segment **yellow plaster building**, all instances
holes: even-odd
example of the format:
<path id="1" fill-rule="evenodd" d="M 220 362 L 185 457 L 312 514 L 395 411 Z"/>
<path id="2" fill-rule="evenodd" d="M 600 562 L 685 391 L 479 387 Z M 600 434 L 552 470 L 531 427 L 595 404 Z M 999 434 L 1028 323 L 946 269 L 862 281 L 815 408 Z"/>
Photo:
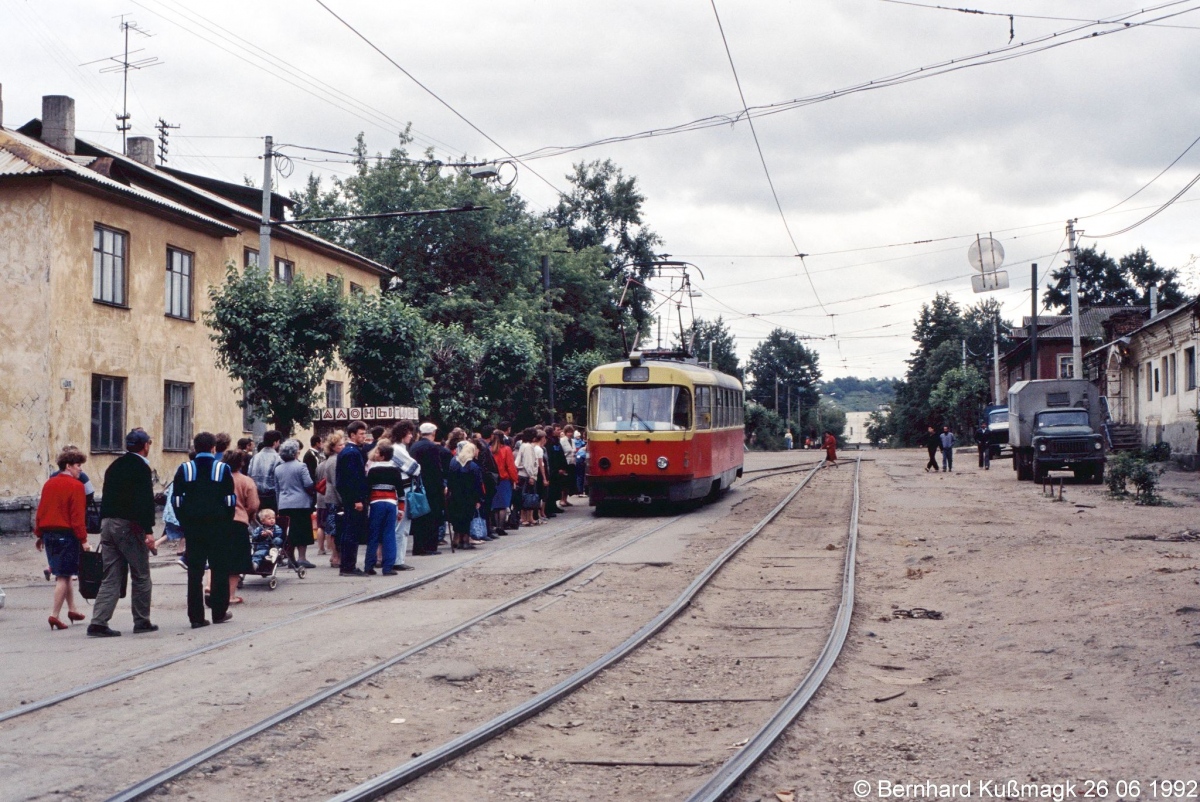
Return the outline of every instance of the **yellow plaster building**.
<path id="1" fill-rule="evenodd" d="M 74 138 L 74 101 L 63 96 L 43 98 L 43 116 L 15 130 L 0 127 L 0 343 L 0 530 L 28 531 L 31 511 L 60 447 L 75 443 L 89 455 L 85 471 L 98 480 L 122 450 L 125 431 L 140 425 L 152 435 L 150 462 L 161 484 L 186 457 L 194 431 L 228 431 L 236 441 L 250 426 L 237 404 L 242 391 L 215 363 L 215 353 L 202 317 L 208 305 L 208 287 L 223 282 L 227 263 L 257 264 L 262 191 L 155 166 L 152 139 L 130 138 L 129 157 Z M 274 227 L 271 250 L 276 280 L 289 280 L 296 274 L 340 283 L 346 292 L 375 292 L 390 273 L 386 267 L 294 227 Z M 326 384 L 328 406 L 344 406 L 349 377 L 341 370 L 329 373 Z M 273 196 L 272 217 L 282 220 L 287 199 Z"/>

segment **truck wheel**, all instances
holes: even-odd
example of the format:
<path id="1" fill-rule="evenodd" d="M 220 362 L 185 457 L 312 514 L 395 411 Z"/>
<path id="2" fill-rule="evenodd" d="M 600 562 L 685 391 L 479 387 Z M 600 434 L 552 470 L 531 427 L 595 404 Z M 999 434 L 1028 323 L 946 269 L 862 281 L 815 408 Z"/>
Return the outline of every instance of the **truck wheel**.
<path id="1" fill-rule="evenodd" d="M 1046 477 L 1046 472 L 1035 460 L 1032 469 L 1032 478 L 1035 484 L 1039 484 L 1043 483 Z"/>
<path id="2" fill-rule="evenodd" d="M 1014 455 L 1014 459 L 1017 469 L 1019 481 L 1028 481 L 1034 478 L 1033 471 L 1032 458 L 1024 454 Z"/>
<path id="3" fill-rule="evenodd" d="M 1104 465 L 1100 465 L 1093 467 L 1091 479 L 1093 484 L 1104 484 Z"/>

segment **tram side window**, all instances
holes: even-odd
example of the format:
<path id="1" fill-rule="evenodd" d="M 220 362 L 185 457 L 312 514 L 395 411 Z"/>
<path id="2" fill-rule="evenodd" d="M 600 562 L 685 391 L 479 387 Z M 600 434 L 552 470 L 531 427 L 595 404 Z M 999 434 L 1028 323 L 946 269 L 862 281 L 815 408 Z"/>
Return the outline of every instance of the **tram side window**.
<path id="1" fill-rule="evenodd" d="M 731 407 L 730 398 L 730 391 L 726 388 L 720 388 L 721 400 L 721 426 L 724 428 L 730 426 L 730 411 Z"/>
<path id="2" fill-rule="evenodd" d="M 724 409 L 723 388 L 717 387 L 713 387 L 713 428 L 721 428 L 724 424 Z"/>
<path id="3" fill-rule="evenodd" d="M 673 414 L 673 423 L 675 427 L 685 429 L 691 429 L 691 395 L 688 389 L 683 387 L 679 387 L 675 402 Z"/>
<path id="4" fill-rule="evenodd" d="M 705 386 L 695 386 L 696 400 L 696 429 L 708 429 L 712 428 L 711 402 L 711 392 L 712 388 Z"/>

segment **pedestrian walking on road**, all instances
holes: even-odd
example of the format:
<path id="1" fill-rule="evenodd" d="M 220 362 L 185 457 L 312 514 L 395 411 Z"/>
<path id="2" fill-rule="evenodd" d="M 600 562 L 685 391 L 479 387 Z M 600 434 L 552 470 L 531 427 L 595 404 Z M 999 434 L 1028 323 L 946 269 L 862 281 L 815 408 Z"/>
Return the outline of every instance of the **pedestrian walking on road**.
<path id="1" fill-rule="evenodd" d="M 212 623 L 225 623 L 233 618 L 229 612 L 231 545 L 237 500 L 235 481 L 228 465 L 217 458 L 214 434 L 200 431 L 193 440 L 195 458 L 182 464 L 176 471 L 172 501 L 188 541 L 188 567 L 187 612 L 193 629 L 207 626 L 203 588 L 206 565 L 210 571 L 210 599 L 212 611 Z"/>
<path id="2" fill-rule="evenodd" d="M 57 461 L 59 472 L 50 478 L 43 486 L 35 520 L 36 548 L 45 551 L 50 570 L 55 579 L 52 609 L 48 621 L 52 630 L 67 629 L 69 625 L 60 620 L 62 606 L 66 602 L 69 621 L 82 621 L 87 617 L 77 609 L 71 578 L 78 575 L 81 551 L 89 550 L 85 510 L 87 502 L 85 488 L 80 479 L 86 456 L 76 449 L 66 448 L 59 454 Z"/>
<path id="3" fill-rule="evenodd" d="M 289 561 L 305 569 L 317 567 L 307 560 L 307 548 L 315 542 L 312 521 L 315 493 L 315 484 L 307 466 L 300 458 L 301 442 L 290 438 L 282 444 L 279 450 L 281 462 L 274 471 L 278 497 L 278 515 L 287 517 L 289 521 L 288 529 Z"/>
<path id="4" fill-rule="evenodd" d="M 836 452 L 837 440 L 831 432 L 825 431 L 822 444 L 826 452 L 826 459 L 830 466 L 834 467 L 838 467 Z"/>
<path id="5" fill-rule="evenodd" d="M 108 625 L 115 610 L 126 571 L 131 577 L 131 602 L 136 634 L 151 632 L 159 628 L 150 621 L 152 587 L 149 565 L 150 550 L 154 545 L 155 508 L 152 471 L 147 458 L 152 438 L 141 428 L 135 428 L 128 433 L 125 441 L 126 453 L 116 459 L 105 472 L 101 504 L 102 529 L 100 543 L 104 569 L 103 580 L 93 607 L 93 615 L 87 634 L 94 637 L 112 637 L 121 635 L 120 631 L 111 629 Z"/>
<path id="6" fill-rule="evenodd" d="M 981 421 L 974 431 L 974 437 L 978 449 L 979 467 L 985 470 L 990 470 L 990 455 L 991 447 L 988 441 L 989 437 L 988 427 L 986 421 Z"/>
<path id="7" fill-rule="evenodd" d="M 952 472 L 953 456 L 953 448 L 955 444 L 955 436 L 951 431 L 949 426 L 944 426 L 943 431 L 939 438 L 942 455 L 943 470 L 947 472 Z"/>
<path id="8" fill-rule="evenodd" d="M 386 437 L 376 440 L 366 467 L 369 490 L 369 534 L 363 569 L 366 575 L 376 575 L 375 567 L 378 553 L 382 575 L 387 576 L 395 575 L 398 552 L 396 533 L 399 493 L 405 479 L 393 461 L 394 449 L 392 443 Z"/>
<path id="9" fill-rule="evenodd" d="M 941 444 L 940 438 L 933 426 L 929 426 L 925 440 L 925 444 L 928 454 L 928 460 L 924 471 L 928 473 L 931 469 L 935 472 L 939 472 L 936 456 Z"/>

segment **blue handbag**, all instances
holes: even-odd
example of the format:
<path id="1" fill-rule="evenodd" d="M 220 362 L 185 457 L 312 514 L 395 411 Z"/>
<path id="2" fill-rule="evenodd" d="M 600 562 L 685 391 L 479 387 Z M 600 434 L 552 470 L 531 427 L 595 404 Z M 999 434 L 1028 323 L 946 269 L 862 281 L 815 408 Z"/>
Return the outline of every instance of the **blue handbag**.
<path id="1" fill-rule="evenodd" d="M 488 530 L 487 523 L 478 513 L 477 516 L 471 520 L 470 524 L 469 533 L 471 538 L 477 540 L 483 540 L 487 538 Z"/>
<path id="2" fill-rule="evenodd" d="M 415 519 L 431 513 L 431 507 L 424 489 L 422 480 L 419 476 L 414 478 L 411 488 L 405 494 L 406 515 L 410 518 Z"/>

